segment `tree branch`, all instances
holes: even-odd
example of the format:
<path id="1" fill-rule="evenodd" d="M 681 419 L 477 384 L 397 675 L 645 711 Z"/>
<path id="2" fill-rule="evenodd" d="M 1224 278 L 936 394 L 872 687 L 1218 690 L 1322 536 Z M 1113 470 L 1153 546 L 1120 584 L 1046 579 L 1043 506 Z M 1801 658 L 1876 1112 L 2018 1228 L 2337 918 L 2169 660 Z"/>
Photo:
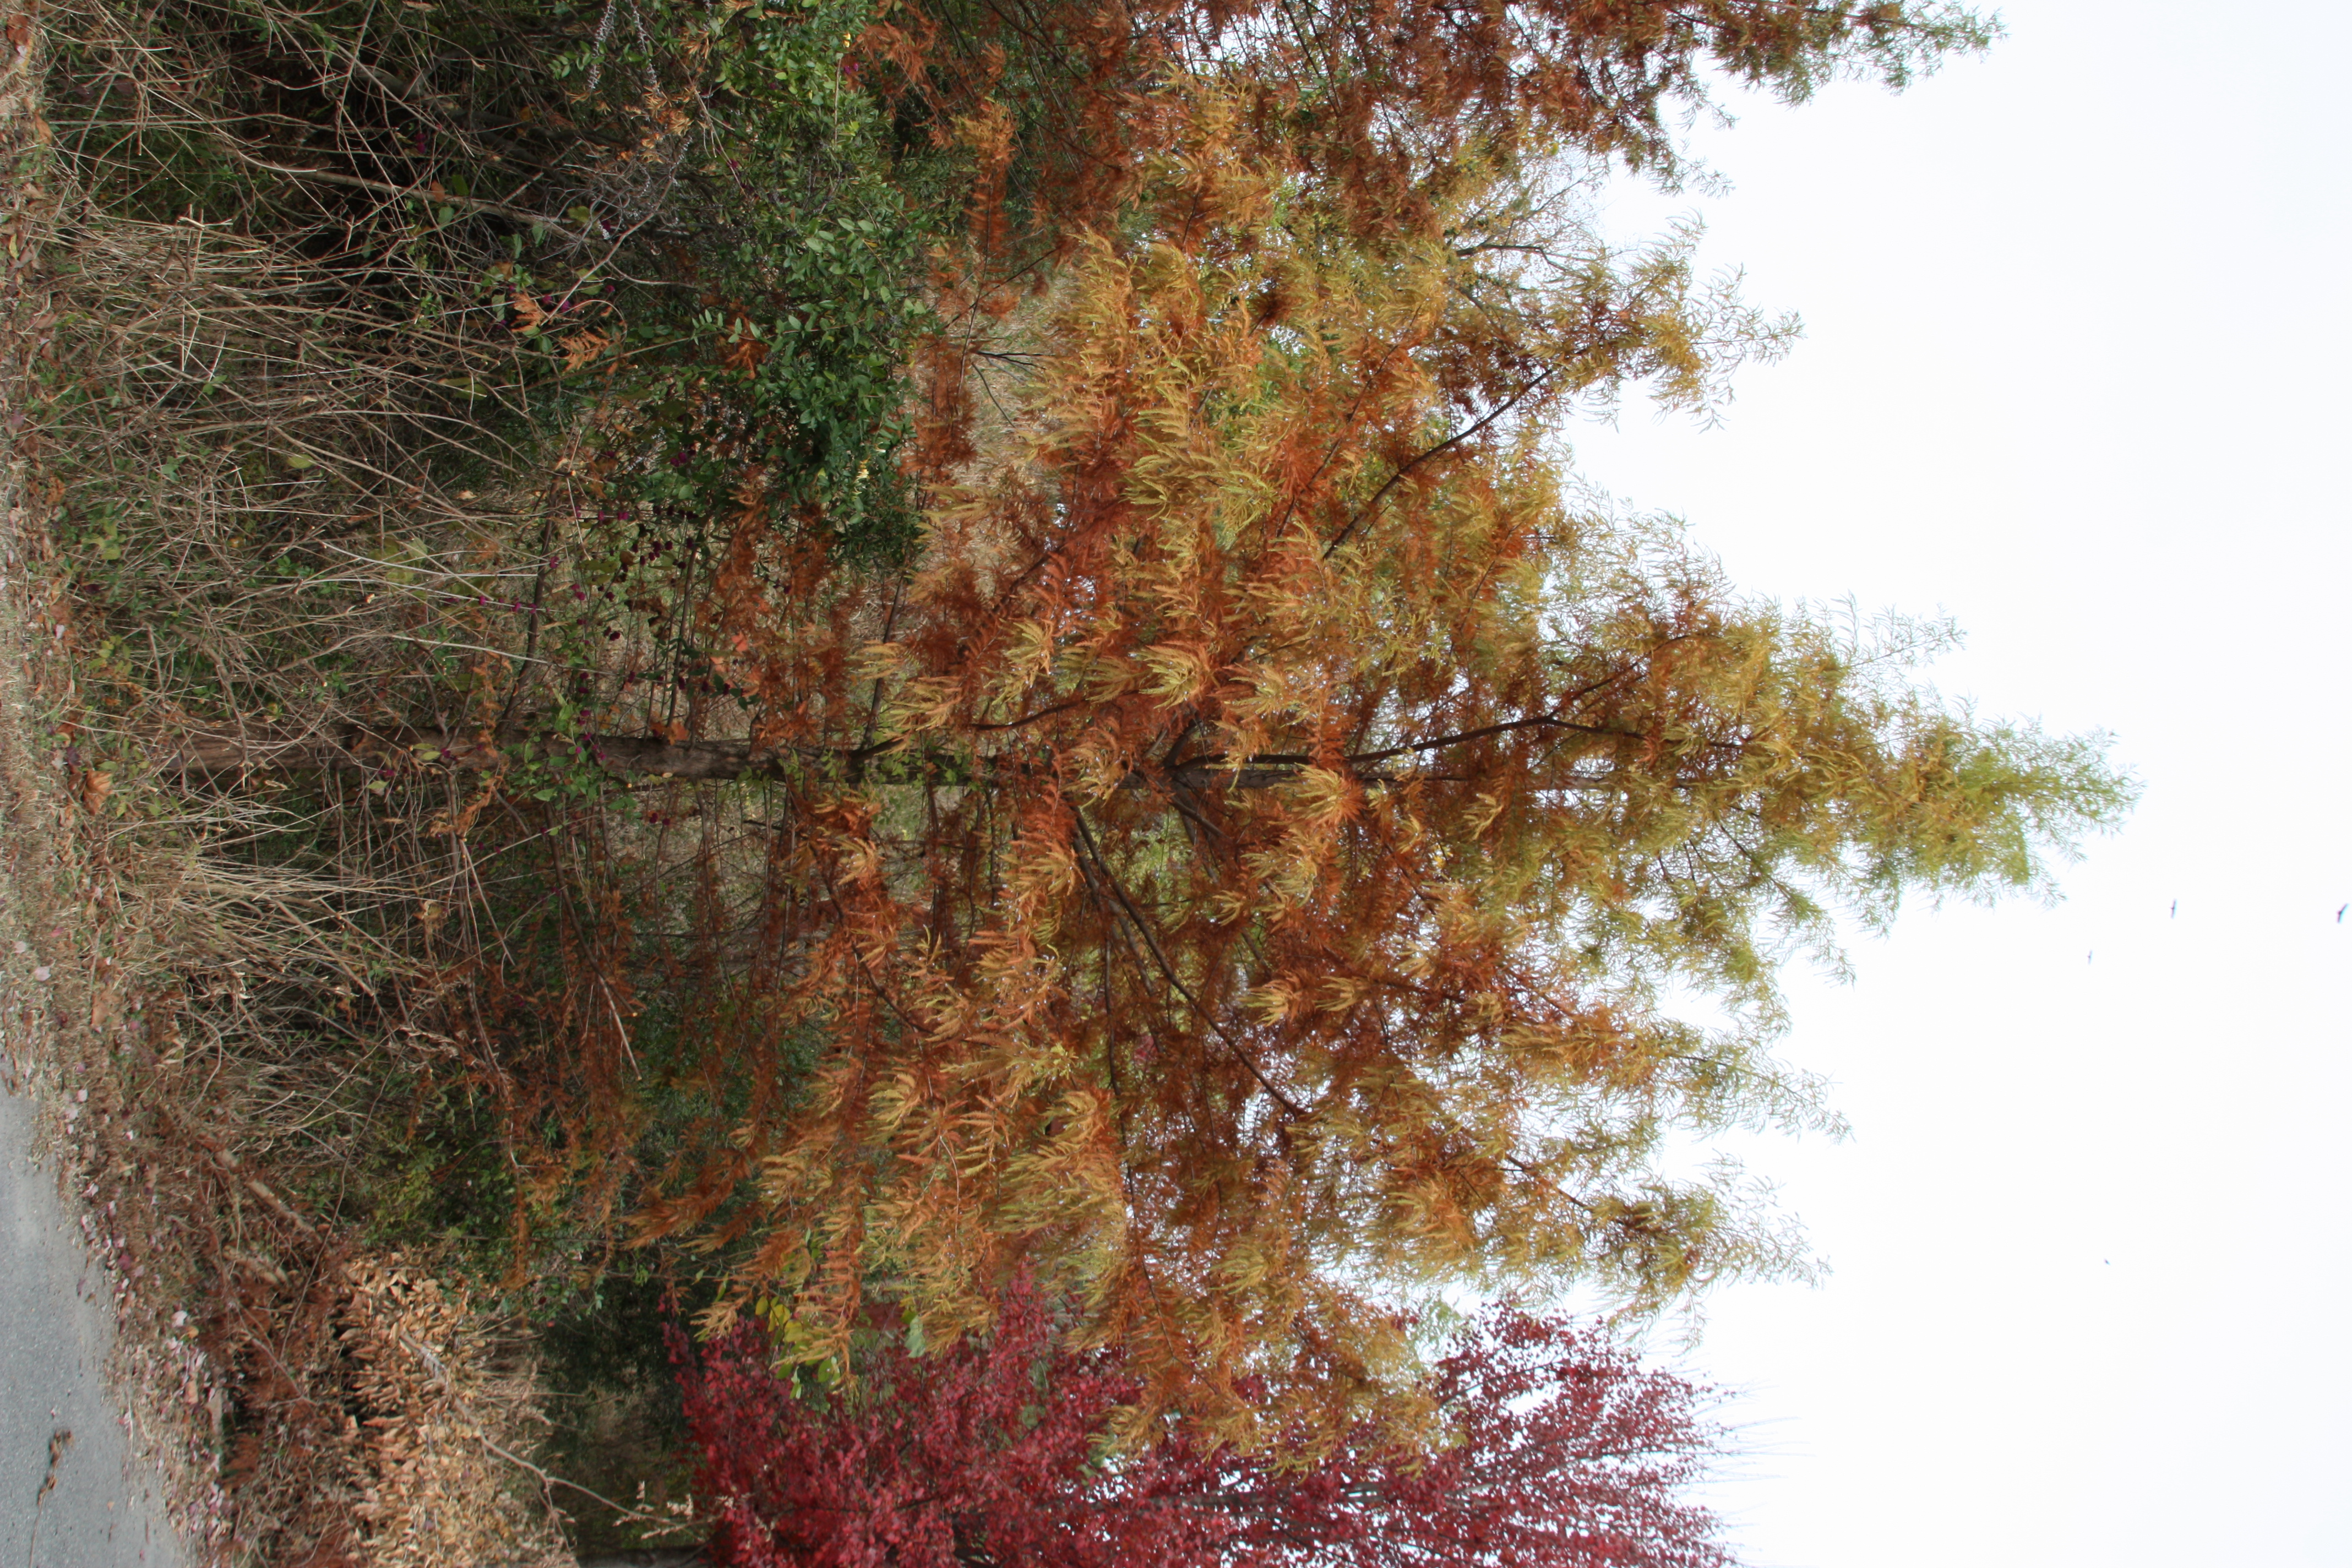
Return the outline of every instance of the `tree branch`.
<path id="1" fill-rule="evenodd" d="M 1372 512 L 1393 487 L 1423 463 L 1471 438 L 1526 400 L 1555 374 L 1556 367 L 1547 367 L 1513 395 L 1474 423 L 1402 464 L 1330 541 L 1322 554 L 1327 561 Z"/>
<path id="2" fill-rule="evenodd" d="M 1126 919 L 1145 944 L 1167 983 L 1191 1005 L 1218 1039 L 1275 1100 L 1295 1117 L 1303 1119 L 1308 1113 L 1267 1077 L 1249 1054 L 1227 1034 L 1221 1021 L 1202 1003 L 1176 973 L 1150 930 L 1104 860 L 1081 813 L 1074 806 L 1071 811 L 1083 846 L 1097 875 L 1125 913 Z"/>

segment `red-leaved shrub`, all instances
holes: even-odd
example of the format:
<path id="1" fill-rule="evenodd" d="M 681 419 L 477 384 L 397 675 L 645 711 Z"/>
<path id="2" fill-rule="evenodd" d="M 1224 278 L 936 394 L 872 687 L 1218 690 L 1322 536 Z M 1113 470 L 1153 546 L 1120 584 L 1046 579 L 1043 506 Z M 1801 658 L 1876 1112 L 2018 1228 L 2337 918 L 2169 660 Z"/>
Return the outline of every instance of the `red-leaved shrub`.
<path id="1" fill-rule="evenodd" d="M 765 1332 L 751 1323 L 697 1351 L 677 1335 L 688 1418 L 702 1461 L 701 1489 L 719 1509 L 713 1557 L 735 1568 L 1728 1568 L 1713 1515 L 1680 1498 L 1720 1441 L 1699 1410 L 1703 1390 L 1641 1362 L 1605 1331 L 1501 1308 L 1462 1333 L 1428 1375 L 1449 1439 L 1431 1451 L 1402 1451 L 1366 1426 L 1319 1461 L 1286 1463 L 1281 1443 L 1252 1455 L 1199 1446 L 1176 1428 L 1144 1451 L 1105 1456 L 1097 1439 L 1114 1408 L 1138 1390 L 1108 1356 L 1061 1349 L 1048 1302 L 1027 1285 L 1009 1290 L 994 1333 L 922 1357 L 893 1342 L 863 1365 L 856 1391 L 805 1398 L 776 1370 Z"/>

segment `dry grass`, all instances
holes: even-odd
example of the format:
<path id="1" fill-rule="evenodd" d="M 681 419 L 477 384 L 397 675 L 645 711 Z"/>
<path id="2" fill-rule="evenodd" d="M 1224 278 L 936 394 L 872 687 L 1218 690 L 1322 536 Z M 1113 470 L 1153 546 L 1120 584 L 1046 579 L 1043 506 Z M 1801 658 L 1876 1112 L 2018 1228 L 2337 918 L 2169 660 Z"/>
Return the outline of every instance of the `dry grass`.
<path id="1" fill-rule="evenodd" d="M 382 956 L 350 910 L 353 889 L 238 864 L 211 848 L 236 832 L 217 805 L 202 825 L 110 818 L 75 740 L 77 640 L 69 607 L 47 593 L 37 513 L 14 542 L 12 590 L 31 583 L 35 611 L 10 594 L 23 680 L 0 721 L 0 786 L 6 793 L 10 994 L 43 999 L 19 1007 L 8 1035 L 23 1069 L 47 1089 L 58 1155 L 86 1202 L 122 1326 L 120 1350 L 139 1429 L 166 1472 L 190 1545 L 208 1561 L 440 1564 L 562 1562 L 562 1542 L 536 1479 L 498 1450 L 526 1458 L 540 1439 L 528 1371 L 466 1296 L 431 1282 L 421 1260 L 378 1258 L 297 1190 L 353 1152 L 366 1127 L 353 1086 L 385 1065 L 383 1044 L 351 1037 L 334 1052 L 298 1025 L 340 989 L 354 997 Z"/>
<path id="2" fill-rule="evenodd" d="M 24 960 L 54 988 L 36 1051 L 53 1082 L 72 1089 L 71 1156 L 105 1234 L 148 1429 L 172 1455 L 190 1538 L 217 1563 L 538 1563 L 561 1551 L 552 1522 L 583 1498 L 539 1468 L 549 1446 L 512 1315 L 593 1300 L 623 1213 L 665 1165 L 687 1172 L 730 1128 L 718 1088 L 666 1080 L 657 987 L 730 985 L 753 942 L 774 840 L 751 789 L 677 780 L 625 791 L 574 733 L 648 746 L 741 737 L 748 720 L 697 667 L 695 607 L 714 567 L 709 518 L 611 502 L 637 431 L 627 398 L 576 372 L 606 343 L 603 267 L 618 247 L 443 187 L 423 148 L 537 161 L 522 185 L 557 216 L 583 197 L 626 216 L 666 197 L 667 165 L 572 134 L 549 60 L 559 26 L 520 5 L 467 36 L 510 52 L 488 120 L 445 6 L 367 13 L 367 61 L 293 8 L 66 2 L 49 11 L 58 125 L 27 233 L 9 384 L 29 399 L 17 448 L 26 507 L 10 518 L 26 682 L 0 741 Z M 634 1540 L 677 1538 L 659 1499 L 605 1510 Z M 503 152 L 463 144 L 494 119 Z"/>
<path id="3" fill-rule="evenodd" d="M 355 756 L 352 726 L 401 711 L 397 686 L 340 701 L 331 674 L 356 663 L 414 668 L 415 647 L 463 637 L 468 608 L 441 609 L 498 520 L 445 489 L 443 455 L 471 437 L 433 426 L 419 378 L 443 379 L 476 350 L 452 334 L 409 333 L 389 353 L 380 321 L 323 305 L 284 252 L 194 226 L 107 214 L 40 130 L 37 49 L 12 51 L 0 87 L 0 156 L 8 160 L 8 299 L 0 363 L 12 441 L 0 541 L 0 807 L 5 807 L 5 899 L 0 900 L 13 1067 L 44 1089 L 55 1147 L 89 1215 L 121 1322 L 121 1368 L 136 1427 L 164 1470 L 191 1552 L 201 1561 L 319 1564 L 540 1564 L 566 1560 L 556 1514 L 529 1457 L 541 1438 L 530 1365 L 492 1307 L 433 1276 L 454 1261 L 430 1253 L 382 1251 L 338 1211 L 335 1186 L 381 1134 L 383 1085 L 446 1071 L 457 1048 L 411 1014 L 431 995 L 412 947 L 395 938 L 434 897 L 465 905 L 463 843 L 430 832 L 436 816 L 464 811 L 470 784 L 405 793 L 401 813 L 288 807 L 282 784 L 188 780 L 159 762 L 191 731 L 326 734 Z M 121 20 L 100 5 L 58 12 L 59 25 L 101 34 Z M 142 93 L 174 62 L 131 58 L 123 78 Z M 336 580 L 270 572 L 271 562 L 334 561 Z M 282 844 L 306 836 L 332 853 L 289 856 Z"/>

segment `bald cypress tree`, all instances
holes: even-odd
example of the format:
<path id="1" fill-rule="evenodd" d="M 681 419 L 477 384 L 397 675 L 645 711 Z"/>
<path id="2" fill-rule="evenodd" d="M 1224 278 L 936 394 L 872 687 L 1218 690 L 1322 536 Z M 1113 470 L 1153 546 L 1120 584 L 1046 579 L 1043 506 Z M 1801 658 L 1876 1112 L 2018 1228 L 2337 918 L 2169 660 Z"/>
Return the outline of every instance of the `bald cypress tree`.
<path id="1" fill-rule="evenodd" d="M 1128 15 L 1126 34 L 1063 41 L 1155 65 L 1027 114 L 940 66 L 951 34 L 906 12 L 866 42 L 935 109 L 961 90 L 975 174 L 970 247 L 941 261 L 905 466 L 926 522 L 911 574 L 865 578 L 827 567 L 747 468 L 723 561 L 695 612 L 749 734 L 734 752 L 766 782 L 758 912 L 688 1004 L 707 1082 L 744 1084 L 723 1144 L 644 1209 L 646 1237 L 720 1226 L 744 1288 L 787 1291 L 800 1353 L 837 1356 L 877 1287 L 939 1342 L 986 1326 L 995 1289 L 1024 1258 L 1086 1306 L 1080 1338 L 1120 1346 L 1146 1396 L 1245 1438 L 1267 1412 L 1345 1412 L 1406 1355 L 1397 1308 L 1433 1282 L 1593 1282 L 1643 1308 L 1728 1276 L 1801 1266 L 1792 1243 L 1732 1171 L 1677 1175 L 1662 1158 L 1666 1134 L 1824 1119 L 1812 1089 L 1771 1060 L 1781 961 L 1832 946 L 1838 917 L 1883 923 L 1906 895 L 1974 896 L 2042 884 L 2048 857 L 2112 817 L 2129 794 L 2097 745 L 1940 707 L 1908 673 L 1949 637 L 1935 624 L 1854 625 L 1740 596 L 1671 524 L 1620 515 L 1584 498 L 1559 453 L 1561 420 L 1642 384 L 1670 405 L 1706 406 L 1741 359 L 1778 351 L 1786 329 L 1692 276 L 1686 238 L 1612 253 L 1561 205 L 1563 161 L 1667 158 L 1659 115 L 1711 65 L 1795 92 L 1855 58 L 1896 76 L 1969 26 L 1901 11 L 1730 5 L 1513 9 L 1507 28 L 1434 11 Z M 1090 183 L 1021 186 L 1022 141 L 1111 110 Z M 761 1089 L 789 1039 L 814 1057 L 793 1094 Z M 1668 992 L 1717 1003 L 1727 1023 L 1702 1027 L 1663 1004 Z"/>

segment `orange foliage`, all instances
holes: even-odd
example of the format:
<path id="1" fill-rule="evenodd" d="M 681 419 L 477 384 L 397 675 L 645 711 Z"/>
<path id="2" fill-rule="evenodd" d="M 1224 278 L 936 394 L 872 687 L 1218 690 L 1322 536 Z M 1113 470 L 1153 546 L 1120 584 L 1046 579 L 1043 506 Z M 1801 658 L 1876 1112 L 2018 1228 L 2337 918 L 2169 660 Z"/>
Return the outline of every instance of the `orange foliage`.
<path id="1" fill-rule="evenodd" d="M 1696 405 L 1774 329 L 1692 280 L 1677 245 L 1614 257 L 1551 218 L 1528 167 L 1562 151 L 1660 160 L 1659 104 L 1689 89 L 1700 54 L 1794 89 L 1853 49 L 1894 59 L 1926 36 L 1896 9 L 1717 5 L 1381 5 L 1322 14 L 1312 36 L 1255 9 L 1064 15 L 1055 35 L 1092 87 L 1031 115 L 1027 208 L 1014 212 L 1013 121 L 991 95 L 1003 56 L 903 9 L 864 45 L 977 151 L 972 250 L 941 264 L 942 331 L 919 355 L 916 457 L 929 532 L 911 582 L 852 579 L 761 522 L 754 489 L 702 615 L 772 773 L 764 885 L 687 1024 L 710 1085 L 749 1086 L 724 1144 L 645 1208 L 645 1235 L 695 1230 L 739 1246 L 743 1289 L 784 1293 L 803 1353 L 837 1355 L 877 1289 L 940 1341 L 986 1324 L 994 1292 L 1023 1258 L 1087 1304 L 1086 1339 L 1121 1345 L 1153 1408 L 1181 1407 L 1238 1439 L 1261 1417 L 1242 1387 L 1339 1419 L 1403 1356 L 1402 1304 L 1433 1280 L 1584 1278 L 1651 1305 L 1723 1274 L 1800 1265 L 1725 1173 L 1677 1179 L 1659 1164 L 1664 1130 L 1822 1114 L 1762 1050 L 1776 1020 L 1771 962 L 1790 941 L 1820 942 L 1831 903 L 1881 918 L 1905 887 L 1976 889 L 2038 876 L 2038 849 L 2099 816 L 2116 794 L 2092 749 L 1947 716 L 1883 671 L 1904 653 L 1735 596 L 1666 530 L 1576 508 L 1547 439 L 1563 410 L 1645 379 L 1669 402 Z M 1667 984 L 1712 992 L 1738 1021 L 1707 1031 L 1658 1008 Z M 777 1087 L 790 1048 L 815 1053 L 796 1097 Z"/>

